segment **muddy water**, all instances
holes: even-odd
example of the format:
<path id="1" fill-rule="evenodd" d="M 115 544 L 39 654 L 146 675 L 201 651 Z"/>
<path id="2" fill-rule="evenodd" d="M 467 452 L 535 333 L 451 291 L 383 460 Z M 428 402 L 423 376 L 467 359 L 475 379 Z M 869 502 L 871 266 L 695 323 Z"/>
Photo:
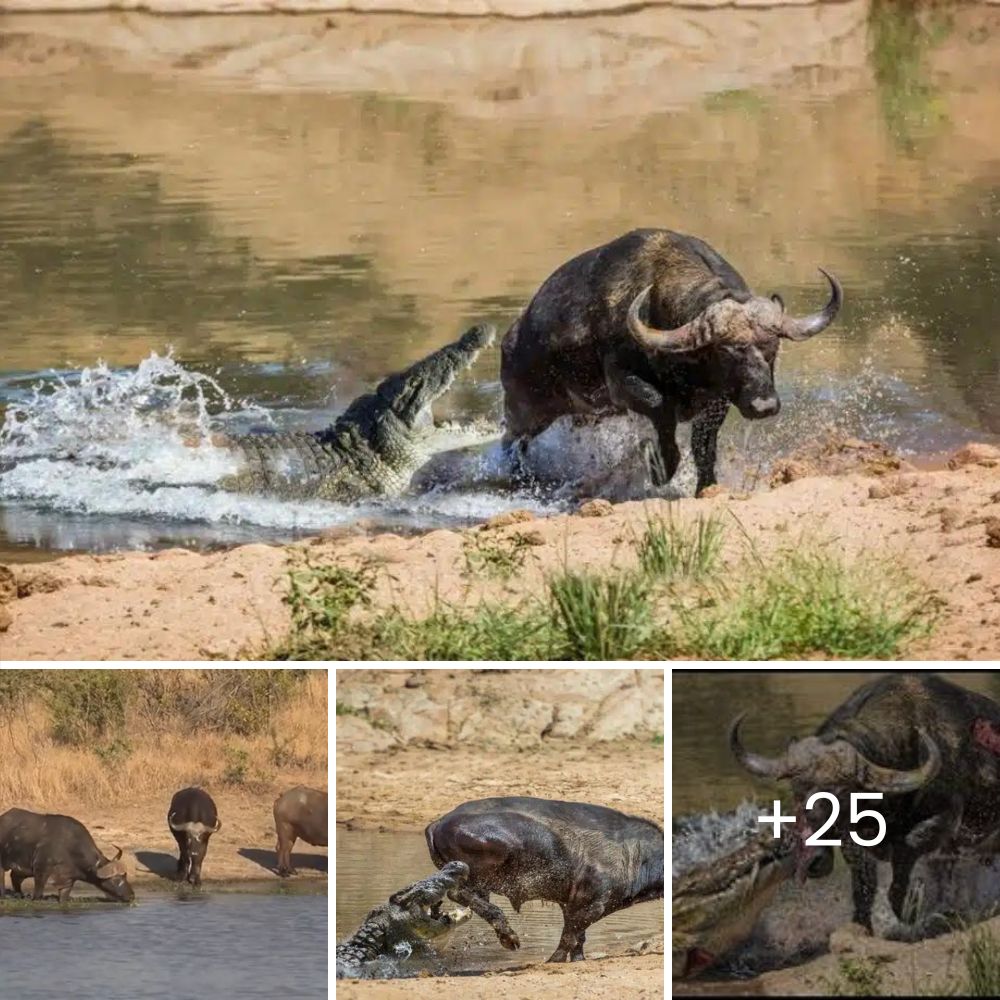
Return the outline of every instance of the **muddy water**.
<path id="1" fill-rule="evenodd" d="M 348 831 L 337 828 L 336 939 L 340 941 L 353 934 L 368 911 L 402 887 L 434 871 L 422 833 L 379 833 L 371 831 Z M 521 947 L 516 953 L 503 950 L 491 926 L 476 916 L 438 941 L 434 949 L 422 957 L 416 953 L 399 966 L 399 974 L 412 975 L 424 968 L 452 973 L 508 967 L 547 959 L 557 945 L 562 926 L 561 912 L 557 906 L 536 901 L 525 903 L 520 914 L 514 914 L 507 900 L 493 895 L 490 900 L 501 907 L 520 938 Z M 605 918 L 587 930 L 586 954 L 617 951 L 663 931 L 663 902 L 651 902 L 638 905 Z"/>
<path id="2" fill-rule="evenodd" d="M 673 723 L 672 746 L 673 774 L 672 807 L 673 815 L 732 808 L 745 798 L 770 796 L 768 786 L 750 777 L 734 762 L 725 735 L 729 721 L 745 709 L 749 714 L 741 730 L 747 746 L 764 755 L 780 754 L 790 738 L 809 734 L 855 689 L 882 673 L 814 671 L 732 671 L 677 672 L 673 674 Z M 1000 670 L 968 673 L 944 671 L 940 676 L 1000 701 Z"/>
<path id="3" fill-rule="evenodd" d="M 307 37 L 333 39 L 325 56 L 288 65 L 289 78 L 313 65 L 307 85 L 282 88 L 274 61 L 301 42 L 304 21 L 276 21 L 258 77 L 212 77 L 184 69 L 218 62 L 236 43 L 222 38 L 199 59 L 178 54 L 172 71 L 150 69 L 58 39 L 69 22 L 36 17 L 14 23 L 0 63 L 0 408 L 29 405 L 33 386 L 59 369 L 71 387 L 101 357 L 113 372 L 127 371 L 170 345 L 184 370 L 213 375 L 227 395 L 208 400 L 218 430 L 256 425 L 322 427 L 361 389 L 480 319 L 505 327 L 544 277 L 567 257 L 637 225 L 662 225 L 703 236 L 764 292 L 778 290 L 793 310 L 812 309 L 825 295 L 816 264 L 835 270 L 847 288 L 847 304 L 838 325 L 810 344 L 789 346 L 780 359 L 783 414 L 753 427 L 732 418 L 723 439 L 723 477 L 738 483 L 820 423 L 924 453 L 946 449 L 964 437 L 1000 435 L 1000 333 L 994 320 L 1000 239 L 1000 69 L 1000 10 L 970 5 L 915 14 L 905 5 L 855 2 L 827 10 L 668 12 L 525 25 L 497 22 L 461 26 L 468 62 L 425 70 L 411 61 L 434 56 L 437 25 L 338 20 L 334 30 L 308 23 Z M 78 440 L 41 450 L 33 471 L 15 482 L 0 463 L 0 552 L 227 542 L 288 535 L 358 516 L 358 511 L 237 504 L 220 499 L 155 436 L 138 449 L 164 476 L 136 479 L 106 458 L 65 473 L 66 450 L 80 454 Z M 455 388 L 441 408 L 446 417 L 497 419 L 501 404 L 495 348 Z M 421 525 L 484 515 L 505 502 L 487 494 L 420 508 Z M 130 428 L 147 402 L 126 392 L 101 427 Z M 175 25 L 130 17 L 129 31 L 176 45 Z M 807 72 L 789 55 L 805 38 L 813 48 Z M 514 80 L 493 53 L 518 53 Z"/>
<path id="4" fill-rule="evenodd" d="M 0 921 L 4 944 L 3 995 L 28 1000 L 64 1000 L 72 976 L 72 994 L 84 1000 L 175 1000 L 179 997 L 198 997 L 318 1000 L 327 996 L 328 904 L 325 896 L 207 893 L 184 900 L 143 896 L 135 907 L 98 904 L 64 912 L 23 910 Z"/>

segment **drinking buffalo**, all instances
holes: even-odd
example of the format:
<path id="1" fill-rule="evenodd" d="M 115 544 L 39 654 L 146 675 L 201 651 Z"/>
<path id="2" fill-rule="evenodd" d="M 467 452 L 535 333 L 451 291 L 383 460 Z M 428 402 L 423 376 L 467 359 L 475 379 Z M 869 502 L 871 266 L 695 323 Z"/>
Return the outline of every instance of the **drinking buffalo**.
<path id="1" fill-rule="evenodd" d="M 559 945 L 548 961 L 583 960 L 586 928 L 601 918 L 636 903 L 663 898 L 664 852 L 663 831 L 657 824 L 601 806 L 524 797 L 498 797 L 464 803 L 426 827 L 425 834 L 431 858 L 438 868 L 451 861 L 464 861 L 471 871 L 466 885 L 449 891 L 448 896 L 489 922 L 504 948 L 517 949 L 521 943 L 500 909 L 488 900 L 491 892 L 506 896 L 517 913 L 525 900 L 542 899 L 559 903 L 565 921 Z"/>
<path id="2" fill-rule="evenodd" d="M 0 816 L 0 896 L 3 892 L 2 872 L 10 870 L 13 890 L 20 894 L 23 879 L 33 878 L 33 900 L 42 899 L 46 883 L 51 879 L 60 902 L 66 902 L 76 881 L 84 881 L 97 887 L 117 901 L 130 902 L 135 898 L 121 859 L 123 852 L 119 846 L 115 858 L 107 859 L 97 847 L 92 837 L 82 823 L 68 816 L 36 813 L 14 807 Z"/>
<path id="3" fill-rule="evenodd" d="M 177 879 L 185 879 L 195 886 L 201 885 L 201 868 L 206 855 L 209 838 L 221 828 L 215 803 L 208 793 L 197 787 L 189 787 L 175 793 L 168 809 L 168 824 L 179 848 L 179 856 L 176 873 Z"/>
<path id="4" fill-rule="evenodd" d="M 502 343 L 501 378 L 505 396 L 506 441 L 532 439 L 559 416 L 633 411 L 650 418 L 656 431 L 660 450 L 651 463 L 654 486 L 670 482 L 681 458 L 675 438 L 677 422 L 691 421 L 698 491 L 716 482 L 716 437 L 731 403 L 751 420 L 777 415 L 781 406 L 774 384 L 774 367 L 780 340 L 804 341 L 828 327 L 842 306 L 842 286 L 824 270 L 832 294 L 825 308 L 801 319 L 787 315 L 779 296 L 754 296 L 741 275 L 706 242 L 667 230 L 641 228 L 582 254 L 555 270 L 507 332 Z"/>
<path id="5" fill-rule="evenodd" d="M 891 862 L 893 874 L 888 898 L 897 917 L 906 921 L 905 904 L 912 870 L 919 856 L 937 850 L 970 851 L 984 855 L 1000 850 L 1000 739 L 991 740 L 993 734 L 1000 736 L 1000 705 L 990 699 L 932 675 L 895 673 L 860 687 L 817 728 L 815 735 L 792 741 L 781 757 L 767 758 L 746 750 L 739 735 L 744 713 L 730 727 L 730 744 L 737 761 L 752 774 L 773 781 L 790 781 L 802 837 L 807 837 L 828 820 L 833 805 L 824 800 L 807 814 L 803 806 L 814 791 L 833 792 L 839 803 L 838 821 L 824 832 L 824 838 L 840 839 L 843 856 L 851 868 L 854 920 L 870 931 L 872 907 L 877 885 L 876 859 Z M 884 799 L 861 803 L 859 809 L 873 810 L 885 817 L 885 835 L 878 844 L 862 849 L 849 837 L 852 827 L 861 839 L 870 840 L 879 832 L 878 820 L 866 819 L 851 825 L 850 795 L 859 792 L 882 792 Z"/>
<path id="6" fill-rule="evenodd" d="M 284 876 L 297 874 L 291 866 L 291 852 L 297 838 L 316 846 L 328 846 L 328 793 L 302 786 L 297 786 L 281 795 L 274 803 L 273 812 L 277 837 L 277 874 Z"/>

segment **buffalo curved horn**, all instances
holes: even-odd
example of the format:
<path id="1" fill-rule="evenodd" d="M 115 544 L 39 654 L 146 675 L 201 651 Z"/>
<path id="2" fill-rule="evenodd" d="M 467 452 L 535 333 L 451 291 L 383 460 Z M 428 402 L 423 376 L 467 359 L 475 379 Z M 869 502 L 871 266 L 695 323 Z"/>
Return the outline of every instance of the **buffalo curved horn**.
<path id="1" fill-rule="evenodd" d="M 858 775 L 861 784 L 870 789 L 889 794 L 901 794 L 918 790 L 934 779 L 940 769 L 942 760 L 939 748 L 923 728 L 918 728 L 918 734 L 926 753 L 926 758 L 920 766 L 911 770 L 897 770 L 874 764 L 857 751 Z"/>
<path id="2" fill-rule="evenodd" d="M 111 861 L 116 862 L 120 860 L 123 854 L 122 848 L 112 844 L 112 846 L 116 848 L 117 852 L 114 858 L 110 859 Z"/>
<path id="3" fill-rule="evenodd" d="M 841 307 L 843 300 L 843 290 L 837 278 L 822 268 L 817 269 L 826 277 L 831 289 L 831 297 L 822 310 L 802 318 L 784 317 L 779 335 L 796 342 L 806 340 L 822 331 L 833 322 Z"/>
<path id="4" fill-rule="evenodd" d="M 217 816 L 217 819 L 213 831 L 217 833 L 221 828 L 222 824 L 221 825 L 221 821 Z"/>
<path id="5" fill-rule="evenodd" d="M 179 832 L 185 831 L 186 827 L 184 824 L 178 826 L 174 826 L 173 815 L 172 811 L 168 816 L 168 824 L 172 830 Z"/>
<path id="6" fill-rule="evenodd" d="M 748 713 L 744 711 L 733 720 L 729 728 L 729 743 L 731 751 L 740 765 L 750 773 L 762 778 L 775 779 L 785 776 L 786 766 L 784 758 L 768 758 L 749 752 L 743 747 L 739 734 L 739 728 Z"/>
<path id="7" fill-rule="evenodd" d="M 695 320 L 673 330 L 660 330 L 647 325 L 641 315 L 647 304 L 652 285 L 647 285 L 633 300 L 627 313 L 627 326 L 634 340 L 649 352 L 677 353 L 693 350 L 708 343 L 710 338 L 704 335 L 701 324 Z"/>

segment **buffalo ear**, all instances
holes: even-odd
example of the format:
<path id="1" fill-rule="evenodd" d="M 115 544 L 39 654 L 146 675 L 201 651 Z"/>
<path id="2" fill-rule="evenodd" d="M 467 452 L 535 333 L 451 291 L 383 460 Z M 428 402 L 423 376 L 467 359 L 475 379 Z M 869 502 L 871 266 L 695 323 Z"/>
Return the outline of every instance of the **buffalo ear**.
<path id="1" fill-rule="evenodd" d="M 785 311 L 785 305 L 783 300 L 779 293 L 771 293 L 770 298 L 771 301 L 778 305 L 782 313 L 786 312 Z"/>

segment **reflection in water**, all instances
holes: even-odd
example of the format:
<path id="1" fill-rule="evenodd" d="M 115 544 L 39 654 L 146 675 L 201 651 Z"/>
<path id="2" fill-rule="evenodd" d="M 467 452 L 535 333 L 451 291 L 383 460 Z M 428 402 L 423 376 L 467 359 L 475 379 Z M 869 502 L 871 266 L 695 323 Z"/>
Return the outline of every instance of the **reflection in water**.
<path id="1" fill-rule="evenodd" d="M 1000 117 L 999 11 L 968 6 L 937 14 L 879 1 L 840 36 L 825 19 L 857 17 L 852 4 L 812 11 L 647 13 L 566 25 L 567 52 L 553 55 L 550 26 L 492 23 L 463 27 L 483 78 L 473 90 L 444 73 L 421 80 L 421 100 L 403 99 L 416 76 L 401 64 L 399 78 L 371 62 L 372 85 L 345 48 L 334 88 L 260 92 L 191 75 L 143 74 L 82 57 L 63 72 L 0 76 L 0 302 L 6 326 L 0 350 L 0 409 L 22 398 L 49 368 L 80 369 L 102 358 L 115 370 L 173 346 L 179 363 L 217 378 L 228 394 L 268 405 L 280 425 L 322 425 L 365 388 L 481 320 L 506 326 L 543 278 L 569 256 L 637 225 L 664 225 L 708 239 L 760 292 L 781 291 L 791 311 L 807 311 L 823 293 L 817 264 L 837 272 L 848 293 L 841 319 L 817 340 L 783 350 L 778 375 L 782 416 L 753 427 L 731 417 L 720 441 L 722 478 L 738 484 L 757 477 L 757 466 L 826 424 L 924 453 L 946 449 L 971 435 L 1000 435 L 1000 334 L 994 321 L 1000 229 L 1000 133 L 986 124 Z M 816 72 L 761 75 L 739 59 L 792 23 L 823 38 Z M 496 419 L 502 410 L 495 348 L 442 401 L 439 417 Z M 530 59 L 516 88 L 489 82 L 500 70 L 487 55 L 523 43 Z M 637 70 L 638 39 L 661 61 L 667 45 L 680 47 L 653 75 Z M 230 518 L 206 526 L 203 537 L 233 538 Z M 42 546 L 73 534 L 56 514 Z M 428 53 L 423 25 L 412 28 L 416 53 Z M 35 526 L 13 532 L 28 546 Z"/>
<path id="2" fill-rule="evenodd" d="M 734 761 L 727 742 L 728 723 L 743 710 L 749 713 L 741 731 L 746 746 L 767 757 L 782 753 L 789 739 L 808 735 L 857 688 L 880 675 L 872 672 L 811 670 L 807 671 L 725 671 L 675 672 L 673 680 L 673 815 L 733 808 L 745 798 L 768 802 L 782 789 L 752 778 Z M 944 679 L 1000 700 L 1000 671 L 960 672 L 940 672 Z"/>

